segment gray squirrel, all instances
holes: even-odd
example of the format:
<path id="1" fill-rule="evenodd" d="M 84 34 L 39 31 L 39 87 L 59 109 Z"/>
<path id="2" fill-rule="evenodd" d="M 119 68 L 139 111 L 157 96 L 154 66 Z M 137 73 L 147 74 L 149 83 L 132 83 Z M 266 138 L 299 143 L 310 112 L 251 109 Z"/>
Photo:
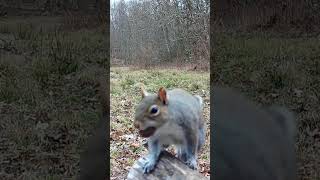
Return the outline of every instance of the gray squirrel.
<path id="1" fill-rule="evenodd" d="M 198 152 L 205 142 L 205 128 L 202 115 L 203 101 L 201 97 L 197 95 L 192 95 L 184 90 L 180 89 L 175 89 L 167 91 L 165 88 L 161 87 L 157 94 L 151 94 L 146 91 L 143 84 L 140 84 L 142 99 L 138 105 L 135 112 L 134 126 L 138 129 L 141 136 L 148 139 L 148 149 L 149 153 L 146 158 L 146 162 L 143 166 L 143 173 L 150 173 L 155 167 L 159 158 L 159 156 L 164 147 L 171 145 L 175 145 L 177 152 L 177 157 L 192 169 L 197 169 L 197 154 Z"/>
<path id="2" fill-rule="evenodd" d="M 251 179 L 268 180 L 293 180 L 297 179 L 296 169 L 295 148 L 296 124 L 295 116 L 291 111 L 284 107 L 275 105 L 260 107 L 255 104 L 239 93 L 231 89 L 222 87 L 213 87 L 213 109 L 211 119 L 213 127 L 211 138 L 211 157 L 214 164 L 213 179 L 222 180 L 247 180 Z"/>

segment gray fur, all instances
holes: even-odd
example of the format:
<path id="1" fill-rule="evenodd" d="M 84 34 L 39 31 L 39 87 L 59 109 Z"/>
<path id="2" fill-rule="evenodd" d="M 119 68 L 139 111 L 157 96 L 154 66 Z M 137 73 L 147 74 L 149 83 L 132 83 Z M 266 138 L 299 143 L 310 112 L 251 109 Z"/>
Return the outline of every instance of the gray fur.
<path id="1" fill-rule="evenodd" d="M 157 129 L 153 135 L 148 140 L 148 144 L 149 152 L 146 163 L 144 166 L 144 172 L 148 173 L 153 170 L 158 159 L 163 146 L 168 145 L 175 145 L 178 153 L 178 157 L 186 163 L 190 168 L 195 169 L 197 168 L 197 153 L 200 148 L 204 144 L 205 132 L 202 115 L 202 98 L 199 96 L 194 96 L 181 89 L 174 89 L 166 92 L 168 99 L 168 104 L 162 103 L 159 99 L 159 95 L 155 94 L 150 94 L 144 97 L 136 109 L 135 123 L 139 123 L 139 127 L 143 130 L 149 127 L 156 127 Z M 158 104 L 162 110 L 158 117 L 149 117 L 147 111 L 148 108 L 154 104 Z"/>
<path id="2" fill-rule="evenodd" d="M 203 108 L 203 99 L 198 95 L 193 96 L 196 97 L 197 100 L 201 109 Z"/>
<path id="3" fill-rule="evenodd" d="M 295 137 L 296 133 L 296 126 L 295 117 L 293 113 L 286 108 L 285 107 L 277 106 L 270 106 L 272 107 L 268 107 L 267 110 L 270 114 L 272 116 L 278 121 L 286 136 Z"/>
<path id="4" fill-rule="evenodd" d="M 294 136 L 295 123 L 293 114 L 285 108 L 274 107 L 266 108 L 260 108 L 256 105 L 250 102 L 245 98 L 229 89 L 214 87 L 212 122 L 213 122 L 212 141 L 211 157 L 213 158 L 214 166 L 214 179 L 221 180 L 231 180 L 235 179 L 242 180 L 254 179 L 265 180 L 296 180 Z"/>

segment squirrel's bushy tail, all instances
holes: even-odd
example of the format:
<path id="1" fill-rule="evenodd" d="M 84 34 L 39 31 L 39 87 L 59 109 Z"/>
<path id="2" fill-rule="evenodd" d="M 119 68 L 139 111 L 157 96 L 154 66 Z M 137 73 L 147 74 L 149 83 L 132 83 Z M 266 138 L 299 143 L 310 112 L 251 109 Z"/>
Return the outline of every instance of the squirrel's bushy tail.
<path id="1" fill-rule="evenodd" d="M 295 116 L 291 111 L 284 107 L 273 105 L 275 106 L 272 106 L 267 109 L 270 114 L 275 118 L 280 125 L 284 132 L 290 137 L 294 137 L 296 134 L 296 121 Z"/>
<path id="2" fill-rule="evenodd" d="M 203 107 L 203 101 L 202 97 L 201 97 L 198 95 L 194 95 L 194 96 L 197 100 L 197 101 L 199 104 L 201 111 Z"/>
<path id="3" fill-rule="evenodd" d="M 205 128 L 202 115 L 203 107 L 203 101 L 202 97 L 201 97 L 198 95 L 194 95 L 195 99 L 196 98 L 199 105 L 200 111 L 200 115 L 199 130 L 199 134 L 198 139 L 199 137 L 198 146 L 198 150 L 200 150 L 200 148 L 204 145 L 205 141 Z"/>
<path id="4" fill-rule="evenodd" d="M 201 148 L 205 143 L 205 128 L 203 123 L 202 123 L 199 128 L 199 134 L 198 139 L 199 137 L 198 146 L 198 152 Z"/>

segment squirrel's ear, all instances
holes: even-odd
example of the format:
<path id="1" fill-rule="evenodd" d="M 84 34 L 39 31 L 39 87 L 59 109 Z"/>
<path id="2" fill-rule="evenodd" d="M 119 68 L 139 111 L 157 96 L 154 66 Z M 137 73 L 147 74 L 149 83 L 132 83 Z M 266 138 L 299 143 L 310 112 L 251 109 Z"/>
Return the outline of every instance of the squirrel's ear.
<path id="1" fill-rule="evenodd" d="M 161 101 L 162 102 L 164 103 L 162 104 L 168 104 L 168 97 L 166 91 L 164 87 L 161 87 L 158 92 L 158 96 Z"/>
<path id="2" fill-rule="evenodd" d="M 145 90 L 145 88 L 143 84 L 140 84 L 140 89 L 142 97 L 143 98 L 147 96 L 148 96 L 149 93 Z"/>

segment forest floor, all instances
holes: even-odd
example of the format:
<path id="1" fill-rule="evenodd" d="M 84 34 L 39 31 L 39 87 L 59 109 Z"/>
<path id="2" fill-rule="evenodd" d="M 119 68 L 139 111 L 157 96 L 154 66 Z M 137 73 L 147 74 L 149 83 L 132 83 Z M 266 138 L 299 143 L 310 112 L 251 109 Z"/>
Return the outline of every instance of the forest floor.
<path id="1" fill-rule="evenodd" d="M 0 168 L 0 179 L 68 179 L 73 178 L 78 174 L 80 153 L 85 146 L 87 138 L 93 131 L 100 116 L 99 104 L 96 95 L 96 78 L 103 70 L 108 62 L 108 40 L 106 35 L 98 29 L 92 30 L 83 29 L 75 31 L 64 29 L 59 18 L 41 17 L 33 17 L 27 18 L 17 17 L 0 18 L 0 139 Z"/>
<path id="2" fill-rule="evenodd" d="M 17 18 L 0 19 L 0 145 L 0 179 L 59 179 L 74 178 L 79 170 L 79 154 L 99 118 L 98 101 L 96 97 L 96 79 L 107 66 L 109 57 L 106 49 L 109 43 L 106 35 L 99 29 L 79 29 L 75 31 L 59 28 L 59 20 L 46 17 L 33 19 Z M 215 38 L 215 51 L 212 71 L 214 75 L 211 81 L 216 85 L 226 85 L 236 88 L 254 100 L 262 104 L 284 104 L 297 114 L 298 122 L 298 133 L 296 139 L 296 146 L 299 180 L 320 179 L 320 105 L 320 41 L 316 38 L 287 38 L 253 34 L 242 36 L 218 34 Z M 141 147 L 142 140 L 132 128 L 132 117 L 133 108 L 139 100 L 139 95 L 134 84 L 141 81 L 145 83 L 148 90 L 154 92 L 162 85 L 168 88 L 179 87 L 204 96 L 206 105 L 205 118 L 209 127 L 209 73 L 180 70 L 143 70 L 123 68 L 111 68 L 111 75 L 111 166 L 111 178 L 116 179 L 123 179 L 135 160 L 146 153 L 146 149 Z M 205 175 L 209 175 L 209 142 L 199 156 L 200 171 Z M 209 138 L 207 133 L 207 143 Z"/>
<path id="3" fill-rule="evenodd" d="M 256 34 L 238 35 L 214 34 L 215 48 L 213 66 L 213 77 L 210 82 L 215 85 L 223 85 L 232 87 L 242 92 L 254 101 L 264 105 L 277 104 L 286 106 L 296 114 L 298 125 L 298 132 L 296 138 L 296 147 L 299 179 L 304 180 L 320 179 L 320 102 L 320 42 L 318 37 L 300 38 L 295 38 L 281 37 L 276 35 L 258 33 Z"/>
<path id="4" fill-rule="evenodd" d="M 96 96 L 97 78 L 102 75 L 107 67 L 109 57 L 106 49 L 108 44 L 107 35 L 98 28 L 73 30 L 65 26 L 60 18 L 38 17 L 25 18 L 21 17 L 10 17 L 1 19 L 0 24 L 0 117 L 1 121 L 0 128 L 1 155 L 0 164 L 0 179 L 74 179 L 79 171 L 79 155 L 86 143 L 87 138 L 91 135 L 100 115 L 99 104 Z M 111 74 L 112 87 L 111 96 L 112 100 L 111 125 L 115 131 L 111 132 L 111 161 L 112 165 L 111 174 L 113 179 L 124 179 L 128 168 L 137 158 L 146 153 L 145 149 L 124 149 L 133 145 L 137 148 L 142 139 L 132 130 L 132 115 L 118 113 L 129 108 L 132 112 L 138 96 L 132 88 L 133 82 L 144 80 L 149 90 L 155 90 L 160 84 L 169 88 L 175 86 L 184 87 L 195 93 L 199 93 L 205 98 L 206 108 L 205 113 L 207 123 L 209 118 L 209 73 L 193 72 L 182 70 L 169 70 L 166 77 L 166 70 L 150 71 L 141 71 L 133 70 L 129 71 L 125 68 L 113 68 Z M 207 143 L 199 158 L 200 170 L 204 175 L 209 175 L 209 143 Z M 124 132 L 128 136 L 122 136 Z M 116 164 L 113 159 L 117 158 Z"/>
<path id="5" fill-rule="evenodd" d="M 201 151 L 198 158 L 199 170 L 203 175 L 208 176 L 210 175 L 210 135 L 210 123 L 209 119 L 210 111 L 209 72 L 199 72 L 183 70 L 171 69 L 136 70 L 129 68 L 118 67 L 116 68 L 111 68 L 110 80 L 111 90 L 111 139 L 110 143 L 111 163 L 111 179 L 125 179 L 129 170 L 135 161 L 142 156 L 145 156 L 148 152 L 146 148 L 142 145 L 145 139 L 140 137 L 133 126 L 134 112 L 136 106 L 141 99 L 141 94 L 137 83 L 141 82 L 145 84 L 147 91 L 151 93 L 156 93 L 161 86 L 165 87 L 168 89 L 176 88 L 178 87 L 186 90 L 193 94 L 197 94 L 203 97 L 205 106 L 204 109 L 204 118 L 207 126 L 206 139 L 206 143 L 204 147 Z M 174 149 L 170 148 L 171 152 Z"/>

